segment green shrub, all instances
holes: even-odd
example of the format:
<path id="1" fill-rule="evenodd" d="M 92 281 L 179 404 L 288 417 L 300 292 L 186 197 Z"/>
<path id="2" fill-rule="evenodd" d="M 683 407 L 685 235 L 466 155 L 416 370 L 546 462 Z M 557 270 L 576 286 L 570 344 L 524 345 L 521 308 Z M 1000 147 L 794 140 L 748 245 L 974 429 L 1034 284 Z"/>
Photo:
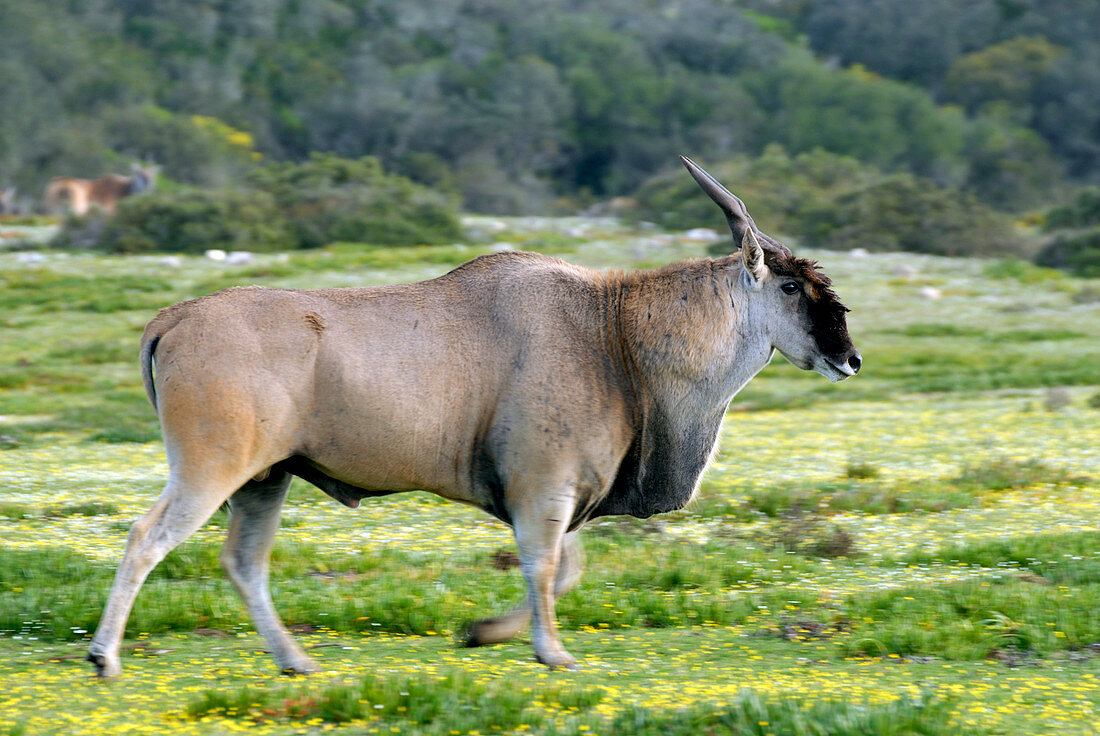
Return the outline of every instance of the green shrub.
<path id="1" fill-rule="evenodd" d="M 53 245 L 72 248 L 95 248 L 118 253 L 140 253 L 158 251 L 197 253 L 210 249 L 266 251 L 316 247 L 339 241 L 365 242 L 384 245 L 450 243 L 464 235 L 456 208 L 448 198 L 403 177 L 387 174 L 374 158 L 349 160 L 326 154 L 316 154 L 307 163 L 274 163 L 256 170 L 249 178 L 250 189 L 184 189 L 170 192 L 160 191 L 123 200 L 112 218 L 95 212 L 84 218 L 70 218 Z"/>
<path id="2" fill-rule="evenodd" d="M 157 192 L 122 200 L 114 217 L 105 222 L 96 247 L 112 252 L 123 253 L 138 253 L 160 251 L 199 253 L 211 248 L 265 251 L 293 248 L 296 244 L 288 226 L 278 214 L 273 198 L 268 193 L 255 191 L 188 189 L 176 192 Z"/>
<path id="3" fill-rule="evenodd" d="M 1036 258 L 1037 264 L 1066 271 L 1084 277 L 1100 277 L 1100 226 L 1082 231 L 1065 233 L 1057 237 L 1040 251 Z"/>
<path id="4" fill-rule="evenodd" d="M 718 164 L 710 170 L 719 180 L 726 181 L 747 206 L 754 218 L 769 232 L 798 238 L 807 245 L 836 249 L 863 248 L 874 251 L 904 251 L 945 255 L 1018 255 L 1023 247 L 1007 218 L 978 202 L 973 196 L 908 174 L 887 175 L 854 159 L 818 150 L 791 157 L 779 146 L 771 146 L 755 160 L 739 159 Z M 710 224 L 720 228 L 721 221 L 708 198 L 700 196 L 695 182 L 672 171 L 647 182 L 637 192 L 640 216 L 651 217 L 667 228 L 687 228 Z M 729 248 L 725 242 L 715 248 Z"/>
<path id="5" fill-rule="evenodd" d="M 257 165 L 252 136 L 243 131 L 236 130 L 215 118 L 173 112 L 157 106 L 146 105 L 111 108 L 104 113 L 102 123 L 103 139 L 111 151 L 136 151 L 156 162 L 173 181 L 195 186 L 219 187 L 238 180 Z"/>
<path id="6" fill-rule="evenodd" d="M 906 174 L 897 174 L 845 192 L 809 215 L 804 225 L 808 242 L 821 247 L 834 248 L 862 247 L 874 251 L 902 251 L 954 256 L 975 255 L 986 256 L 1019 254 L 1021 247 L 1007 219 L 981 204 L 971 196 Z"/>
<path id="7" fill-rule="evenodd" d="M 705 165 L 708 171 L 725 183 L 745 202 L 751 214 L 767 231 L 787 235 L 804 235 L 806 216 L 825 207 L 828 201 L 839 193 L 874 180 L 879 172 L 851 158 L 817 150 L 792 157 L 780 146 L 772 144 L 756 159 L 738 158 Z M 712 224 L 717 228 L 724 221 L 708 198 L 699 196 L 699 187 L 677 167 L 646 181 L 635 194 L 640 204 L 635 214 L 671 229 L 686 229 Z"/>
<path id="8" fill-rule="evenodd" d="M 1057 269 L 1085 277 L 1100 277 L 1100 187 L 1091 186 L 1081 188 L 1073 202 L 1050 209 L 1044 215 L 1044 229 L 1061 231 L 1034 257 L 1037 264 Z"/>
<path id="9" fill-rule="evenodd" d="M 1045 215 L 1045 225 L 1047 229 L 1064 228 L 1076 228 L 1100 226 L 1100 187 L 1092 186 L 1080 189 L 1074 202 L 1050 209 Z"/>
<path id="10" fill-rule="evenodd" d="M 249 178 L 252 185 L 272 196 L 280 213 L 284 216 L 300 247 L 314 247 L 337 241 L 366 242 L 387 245 L 448 243 L 463 236 L 455 205 L 445 197 L 404 177 L 386 174 L 377 159 L 366 157 L 356 160 L 343 159 L 330 154 L 313 154 L 307 163 L 276 163 L 255 171 Z"/>
<path id="11" fill-rule="evenodd" d="M 982 269 L 983 276 L 992 279 L 1013 279 L 1025 284 L 1036 284 L 1062 280 L 1066 276 L 1059 271 L 1053 269 L 1040 267 L 1018 258 L 1007 258 L 1002 260 L 989 262 Z M 973 334 L 981 333 L 981 330 L 976 330 Z"/>

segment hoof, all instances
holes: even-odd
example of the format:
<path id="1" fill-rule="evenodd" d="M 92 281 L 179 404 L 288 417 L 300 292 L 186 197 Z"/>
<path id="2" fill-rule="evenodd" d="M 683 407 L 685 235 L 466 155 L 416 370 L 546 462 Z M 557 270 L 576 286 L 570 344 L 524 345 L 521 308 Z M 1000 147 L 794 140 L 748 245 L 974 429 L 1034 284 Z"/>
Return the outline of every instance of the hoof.
<path id="1" fill-rule="evenodd" d="M 86 660 L 92 663 L 96 669 L 96 675 L 101 678 L 109 678 L 116 677 L 121 674 L 121 666 L 118 657 L 109 657 L 93 650 L 87 654 Z"/>
<path id="2" fill-rule="evenodd" d="M 546 656 L 536 655 L 537 661 L 546 666 L 551 670 L 560 669 L 575 671 L 580 669 L 576 659 L 563 650 L 561 652 Z"/>
<path id="3" fill-rule="evenodd" d="M 455 634 L 455 641 L 459 646 L 474 647 L 503 643 L 512 640 L 525 628 L 529 616 L 522 612 L 513 612 L 512 614 L 482 619 L 469 622 L 462 626 Z"/>
<path id="4" fill-rule="evenodd" d="M 281 666 L 280 673 L 286 676 L 302 676 L 319 673 L 321 669 L 314 661 L 308 658 L 303 658 Z"/>
<path id="5" fill-rule="evenodd" d="M 457 646 L 469 648 L 478 647 L 491 643 L 485 640 L 481 632 L 483 622 L 479 620 L 465 623 L 455 632 L 454 641 Z"/>

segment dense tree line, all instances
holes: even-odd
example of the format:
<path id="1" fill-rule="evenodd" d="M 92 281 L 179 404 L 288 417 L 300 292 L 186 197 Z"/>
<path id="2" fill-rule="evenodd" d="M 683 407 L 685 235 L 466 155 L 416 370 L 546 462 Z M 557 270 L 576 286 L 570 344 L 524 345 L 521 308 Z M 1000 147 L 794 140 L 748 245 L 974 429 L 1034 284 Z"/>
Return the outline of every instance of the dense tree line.
<path id="1" fill-rule="evenodd" d="M 1052 93 L 1048 79 L 1078 89 L 1076 75 L 1098 74 L 1068 60 L 1096 51 L 1084 40 L 1046 32 L 1037 21 L 1009 26 L 988 13 L 969 16 L 943 10 L 950 28 L 923 29 L 935 38 L 862 36 L 844 24 L 860 7 L 859 0 L 742 4 L 713 0 L 260 0 L 75 0 L 44 4 L 30 0 L 0 0 L 0 178 L 35 192 L 53 174 L 90 175 L 121 169 L 128 157 L 153 156 L 169 181 L 218 187 L 241 181 L 257 160 L 302 160 L 315 150 L 352 158 L 376 156 L 386 168 L 460 197 L 468 209 L 502 212 L 547 211 L 564 198 L 568 204 L 631 191 L 685 152 L 710 161 L 757 154 L 777 142 L 793 155 L 822 148 L 894 173 L 905 173 L 972 194 L 995 208 L 1027 208 L 1056 194 L 1064 167 L 1079 177 L 1093 176 L 1092 163 L 1072 152 L 1087 144 L 1088 121 L 1065 106 L 1038 105 L 1033 96 Z M 863 1 L 866 22 L 889 28 L 917 18 L 925 4 Z M 1029 69 L 1020 79 L 998 76 L 1004 54 Z M 889 68 L 890 47 L 914 68 Z M 820 59 L 840 55 L 843 69 Z M 858 53 L 844 44 L 875 45 Z M 1023 18 L 1041 13 L 1029 4 Z"/>
<path id="2" fill-rule="evenodd" d="M 929 90 L 939 102 L 959 104 L 972 113 L 981 111 L 1017 122 L 1034 130 L 1049 143 L 1072 176 L 1100 182 L 1100 54 L 1100 3 L 1077 0 L 928 0 L 901 3 L 894 0 L 749 0 L 750 4 L 778 16 L 804 34 L 816 53 L 846 66 L 860 64 L 884 76 L 910 82 Z"/>

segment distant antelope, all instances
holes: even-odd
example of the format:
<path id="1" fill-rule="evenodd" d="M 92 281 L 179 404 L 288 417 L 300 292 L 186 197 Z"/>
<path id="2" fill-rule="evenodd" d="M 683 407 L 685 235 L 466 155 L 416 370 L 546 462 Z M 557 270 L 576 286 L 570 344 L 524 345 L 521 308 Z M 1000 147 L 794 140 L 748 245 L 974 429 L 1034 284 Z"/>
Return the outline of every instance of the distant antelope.
<path id="1" fill-rule="evenodd" d="M 83 217 L 93 205 L 108 214 L 113 214 L 121 199 L 150 190 L 154 187 L 158 168 L 154 166 L 143 166 L 132 164 L 132 177 L 110 174 L 94 180 L 64 177 L 58 177 L 51 180 L 47 186 L 44 195 L 44 204 L 47 211 L 56 213 L 62 211 L 66 205 L 73 214 Z"/>
<path id="2" fill-rule="evenodd" d="M 14 214 L 17 208 L 16 197 L 16 191 L 14 187 L 10 187 L 0 191 L 0 215 L 5 214 Z"/>

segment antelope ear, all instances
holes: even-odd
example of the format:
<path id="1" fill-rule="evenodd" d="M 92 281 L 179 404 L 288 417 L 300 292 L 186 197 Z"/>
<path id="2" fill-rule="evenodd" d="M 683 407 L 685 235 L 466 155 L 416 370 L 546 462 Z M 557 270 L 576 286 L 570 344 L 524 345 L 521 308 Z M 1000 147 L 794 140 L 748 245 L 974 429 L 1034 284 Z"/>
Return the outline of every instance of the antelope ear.
<path id="1" fill-rule="evenodd" d="M 700 186 L 722 210 L 725 215 L 733 236 L 735 245 L 742 243 L 746 232 L 754 231 L 756 227 L 743 202 L 728 190 L 712 176 L 690 159 L 684 156 L 679 156 L 682 162 L 692 176 Z"/>
<path id="2" fill-rule="evenodd" d="M 768 274 L 768 269 L 764 259 L 764 251 L 758 239 L 752 229 L 747 229 L 741 241 L 741 255 L 746 275 L 751 281 L 753 286 L 758 286 Z"/>

